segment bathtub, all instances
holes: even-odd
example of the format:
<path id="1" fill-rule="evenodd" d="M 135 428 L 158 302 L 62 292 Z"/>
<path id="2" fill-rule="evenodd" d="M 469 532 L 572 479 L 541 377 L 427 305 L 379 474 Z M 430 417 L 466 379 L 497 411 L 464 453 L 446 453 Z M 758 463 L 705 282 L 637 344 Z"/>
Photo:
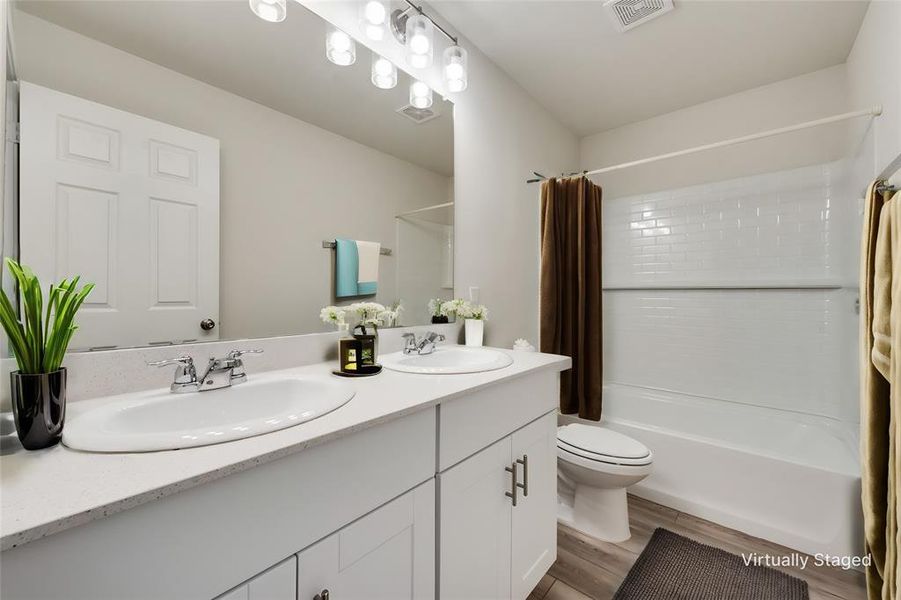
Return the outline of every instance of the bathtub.
<path id="1" fill-rule="evenodd" d="M 654 452 L 654 471 L 647 479 L 630 489 L 630 493 L 746 533 L 810 554 L 856 555 L 861 553 L 862 527 L 857 425 L 848 425 L 837 420 L 612 383 L 604 386 L 604 414 L 602 424 L 639 440 Z M 564 423 L 573 419 L 563 416 Z"/>

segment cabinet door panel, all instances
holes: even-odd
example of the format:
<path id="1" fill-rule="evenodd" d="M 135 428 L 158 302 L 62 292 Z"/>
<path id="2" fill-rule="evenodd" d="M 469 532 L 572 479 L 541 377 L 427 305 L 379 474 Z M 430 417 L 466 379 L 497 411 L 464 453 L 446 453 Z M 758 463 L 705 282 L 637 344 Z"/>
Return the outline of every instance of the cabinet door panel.
<path id="1" fill-rule="evenodd" d="M 248 600 L 296 600 L 296 557 L 293 556 L 251 580 L 248 584 Z"/>
<path id="2" fill-rule="evenodd" d="M 510 598 L 511 524 L 511 500 L 504 493 L 511 490 L 511 474 L 504 470 L 511 462 L 511 440 L 508 436 L 438 476 L 441 502 L 440 521 L 440 599 L 445 600 L 460 600 Z"/>
<path id="3" fill-rule="evenodd" d="M 245 584 L 239 586 L 217 598 L 216 600 L 248 600 L 249 589 L 249 585 L 245 583 Z"/>
<path id="4" fill-rule="evenodd" d="M 526 458 L 527 465 L 517 464 L 519 481 L 524 481 L 528 470 L 528 496 L 523 495 L 525 490 L 521 490 L 516 506 L 512 512 L 512 599 L 525 599 L 556 559 L 556 425 L 556 411 L 548 414 L 516 432 L 512 436 L 512 451 L 514 460 Z"/>
<path id="5" fill-rule="evenodd" d="M 293 556 L 221 596 L 216 600 L 296 600 L 296 557 Z"/>
<path id="6" fill-rule="evenodd" d="M 498 440 L 508 436 L 547 412 L 555 409 L 559 398 L 559 372 L 539 371 L 473 392 L 440 406 L 439 433 L 439 469 L 440 473 Z"/>
<path id="7" fill-rule="evenodd" d="M 434 599 L 435 499 L 435 481 L 429 481 L 301 552 L 297 556 L 298 600 L 311 600 L 326 589 L 334 600 L 400 600 L 404 599 L 429 600 Z"/>

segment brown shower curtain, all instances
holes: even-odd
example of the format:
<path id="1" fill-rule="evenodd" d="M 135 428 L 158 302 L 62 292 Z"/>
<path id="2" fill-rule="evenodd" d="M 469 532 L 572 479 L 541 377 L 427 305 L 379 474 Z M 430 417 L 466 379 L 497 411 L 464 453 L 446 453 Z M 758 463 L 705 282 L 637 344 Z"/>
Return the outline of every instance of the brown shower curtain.
<path id="1" fill-rule="evenodd" d="M 560 410 L 565 414 L 577 413 L 583 419 L 600 420 L 602 404 L 602 323 L 601 266 L 601 189 L 584 176 L 564 179 L 552 178 L 542 184 L 541 191 L 540 332 L 540 351 L 571 356 L 572 368 L 561 376 Z"/>
<path id="2" fill-rule="evenodd" d="M 862 506 L 864 517 L 865 551 L 872 556 L 872 563 L 866 571 L 869 600 L 898 600 L 901 596 L 898 579 L 901 568 L 899 517 L 901 509 L 901 379 L 901 278 L 901 194 L 896 193 L 890 200 L 889 194 L 876 191 L 877 181 L 868 189 L 861 247 L 860 291 L 861 295 L 860 362 Z"/>

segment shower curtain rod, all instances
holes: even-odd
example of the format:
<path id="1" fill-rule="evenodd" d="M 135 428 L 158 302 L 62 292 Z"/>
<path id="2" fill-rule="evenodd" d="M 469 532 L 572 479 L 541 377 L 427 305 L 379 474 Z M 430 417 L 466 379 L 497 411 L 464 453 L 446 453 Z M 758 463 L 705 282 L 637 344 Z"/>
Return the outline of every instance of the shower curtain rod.
<path id="1" fill-rule="evenodd" d="M 570 176 L 580 174 L 587 176 L 601 174 L 633 167 L 668 159 L 739 144 L 783 134 L 865 116 L 878 116 L 882 114 L 882 106 L 878 105 L 867 109 L 844 113 L 828 117 L 730 139 L 632 161 L 588 171 L 569 173 Z M 549 179 L 542 174 L 532 171 L 537 178 L 526 179 L 527 184 Z M 568 176 L 564 172 L 563 176 Z"/>

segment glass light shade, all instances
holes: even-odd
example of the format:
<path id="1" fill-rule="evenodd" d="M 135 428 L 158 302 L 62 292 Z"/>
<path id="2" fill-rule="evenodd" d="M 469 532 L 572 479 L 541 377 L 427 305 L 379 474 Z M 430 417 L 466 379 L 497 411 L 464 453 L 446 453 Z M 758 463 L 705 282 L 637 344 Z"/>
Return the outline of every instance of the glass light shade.
<path id="1" fill-rule="evenodd" d="M 286 17 L 286 0 L 249 0 L 249 5 L 251 9 L 257 16 L 266 21 L 271 22 L 282 22 Z"/>
<path id="2" fill-rule="evenodd" d="M 371 78 L 372 83 L 378 88 L 383 89 L 392 89 L 397 85 L 398 75 L 397 68 L 392 62 L 385 58 L 373 53 L 372 57 Z"/>
<path id="3" fill-rule="evenodd" d="M 360 7 L 360 13 L 359 18 L 361 30 L 367 38 L 375 41 L 379 41 L 385 38 L 388 24 L 388 10 L 385 4 L 379 0 L 366 0 Z"/>
<path id="4" fill-rule="evenodd" d="M 344 66 L 352 65 L 355 61 L 355 42 L 348 34 L 341 30 L 332 28 L 328 31 L 326 39 L 326 54 L 329 61 L 337 65 Z"/>
<path id="5" fill-rule="evenodd" d="M 419 69 L 426 68 L 432 65 L 434 42 L 434 26 L 426 17 L 416 14 L 408 18 L 406 25 L 406 58 L 410 66 Z"/>
<path id="6" fill-rule="evenodd" d="M 433 92 L 424 82 L 416 80 L 417 81 L 412 82 L 410 88 L 410 104 L 416 108 L 423 109 L 431 107 L 433 102 Z"/>
<path id="7" fill-rule="evenodd" d="M 449 92 L 462 92 L 468 87 L 468 53 L 464 48 L 457 46 L 452 46 L 445 49 L 443 53 L 443 71 L 446 84 Z"/>

